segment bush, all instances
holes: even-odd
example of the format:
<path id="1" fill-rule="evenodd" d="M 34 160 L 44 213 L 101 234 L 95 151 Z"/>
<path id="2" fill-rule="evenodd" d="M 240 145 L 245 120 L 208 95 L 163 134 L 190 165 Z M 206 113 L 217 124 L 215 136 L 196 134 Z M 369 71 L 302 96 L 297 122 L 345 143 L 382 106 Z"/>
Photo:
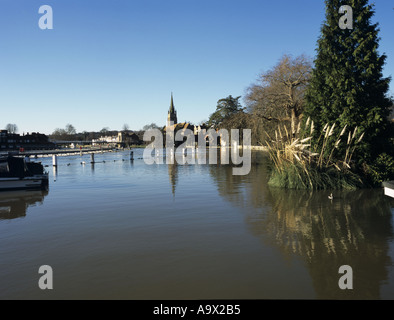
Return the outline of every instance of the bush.
<path id="1" fill-rule="evenodd" d="M 381 153 L 373 163 L 366 168 L 366 173 L 370 178 L 372 180 L 372 184 L 379 186 L 382 182 L 387 181 L 394 180 L 394 158 L 386 153 Z"/>
<path id="2" fill-rule="evenodd" d="M 299 127 L 297 132 L 292 133 L 284 126 L 275 132 L 275 139 L 270 139 L 267 144 L 269 155 L 274 165 L 272 171 L 269 183 L 272 186 L 296 189 L 354 189 L 362 187 L 363 183 L 359 175 L 352 171 L 352 157 L 358 145 L 363 138 L 364 134 L 358 135 L 357 127 L 353 130 L 346 132 L 346 125 L 341 131 L 340 135 L 334 135 L 335 122 L 332 126 L 327 124 L 323 129 L 317 142 L 311 142 L 314 129 L 314 124 L 307 119 L 305 133 L 308 129 L 311 136 L 305 138 L 299 135 Z M 339 155 L 336 153 L 341 143 L 346 143 L 345 148 L 345 153 L 340 160 Z"/>

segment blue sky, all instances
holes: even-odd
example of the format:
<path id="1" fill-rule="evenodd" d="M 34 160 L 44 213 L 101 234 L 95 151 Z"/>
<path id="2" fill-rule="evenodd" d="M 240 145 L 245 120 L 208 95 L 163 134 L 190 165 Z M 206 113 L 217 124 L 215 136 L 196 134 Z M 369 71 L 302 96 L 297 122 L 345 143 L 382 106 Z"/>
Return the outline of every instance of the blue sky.
<path id="1" fill-rule="evenodd" d="M 274 66 L 283 54 L 314 56 L 321 25 L 324 20 L 324 0 L 316 0 L 152 0 L 0 0 L 1 7 L 0 20 L 0 129 L 8 123 L 17 123 L 19 133 L 37 131 L 48 134 L 56 128 L 64 128 L 67 123 L 73 124 L 78 131 L 98 131 L 105 127 L 120 131 L 126 122 L 133 131 L 153 122 L 161 126 L 165 123 L 172 91 L 179 121 L 198 123 L 215 111 L 217 100 L 229 96 L 244 96 L 246 88 L 253 83 L 261 72 Z M 394 0 L 376 0 L 374 22 L 379 22 L 381 42 L 379 51 L 388 55 L 384 76 L 394 75 Z M 42 30 L 37 26 L 40 15 L 37 11 L 41 5 L 50 5 L 53 9 L 54 30 Z M 390 91 L 394 93 L 393 82 Z"/>

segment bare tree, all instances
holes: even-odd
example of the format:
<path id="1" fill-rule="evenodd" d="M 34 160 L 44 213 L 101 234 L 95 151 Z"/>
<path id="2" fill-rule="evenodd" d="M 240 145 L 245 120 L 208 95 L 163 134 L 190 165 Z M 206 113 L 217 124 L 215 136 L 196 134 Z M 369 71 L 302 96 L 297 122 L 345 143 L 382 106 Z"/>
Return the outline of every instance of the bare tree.
<path id="1" fill-rule="evenodd" d="M 68 135 L 67 134 L 66 130 L 61 128 L 56 128 L 52 133 L 50 136 L 52 139 L 61 140 L 66 140 Z"/>
<path id="2" fill-rule="evenodd" d="M 74 126 L 70 124 L 67 124 L 64 129 L 62 128 L 57 128 L 52 132 L 53 133 L 49 136 L 53 139 L 69 141 L 76 139 L 76 130 Z"/>
<path id="3" fill-rule="evenodd" d="M 146 131 L 150 129 L 160 129 L 156 123 L 152 123 L 150 124 L 144 125 L 142 129 L 144 131 Z"/>
<path id="4" fill-rule="evenodd" d="M 76 130 L 74 126 L 70 124 L 67 124 L 65 128 L 66 133 L 69 135 L 74 135 L 76 134 Z"/>
<path id="5" fill-rule="evenodd" d="M 130 128 L 128 124 L 126 122 L 123 126 L 122 130 L 127 132 L 128 130 L 129 132 L 129 128 Z"/>
<path id="6" fill-rule="evenodd" d="M 280 121 L 291 121 L 292 132 L 294 133 L 296 124 L 300 119 L 302 114 L 304 102 L 304 93 L 310 79 L 312 70 L 312 63 L 311 59 L 303 55 L 294 58 L 289 55 L 284 55 L 277 64 L 272 69 L 262 73 L 259 78 L 257 83 L 254 84 L 247 89 L 246 101 L 252 113 L 269 121 L 273 120 Z"/>
<path id="7" fill-rule="evenodd" d="M 9 123 L 5 126 L 7 127 L 5 128 L 9 133 L 14 134 L 18 132 L 18 128 L 16 124 L 13 124 Z"/>

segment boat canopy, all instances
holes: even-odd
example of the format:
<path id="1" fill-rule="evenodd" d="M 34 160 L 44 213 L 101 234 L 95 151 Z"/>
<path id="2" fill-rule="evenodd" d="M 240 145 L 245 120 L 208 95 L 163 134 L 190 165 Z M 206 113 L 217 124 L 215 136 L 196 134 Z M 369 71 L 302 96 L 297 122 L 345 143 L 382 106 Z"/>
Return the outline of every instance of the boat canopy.
<path id="1" fill-rule="evenodd" d="M 43 167 L 41 163 L 27 162 L 22 158 L 10 156 L 0 159 L 0 177 L 18 177 L 20 178 L 43 174 L 44 172 Z"/>

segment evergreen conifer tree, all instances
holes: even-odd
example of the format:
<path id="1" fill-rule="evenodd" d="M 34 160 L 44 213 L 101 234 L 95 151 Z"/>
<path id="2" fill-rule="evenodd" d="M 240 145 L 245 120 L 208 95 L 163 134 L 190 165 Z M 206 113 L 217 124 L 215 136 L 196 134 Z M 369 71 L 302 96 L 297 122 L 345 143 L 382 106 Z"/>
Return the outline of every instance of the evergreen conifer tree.
<path id="1" fill-rule="evenodd" d="M 373 6 L 368 4 L 368 0 L 325 0 L 326 6 L 326 20 L 323 24 L 318 42 L 317 54 L 312 77 L 306 96 L 306 103 L 304 111 L 304 119 L 310 118 L 314 121 L 316 132 L 321 131 L 326 123 L 335 124 L 338 131 L 346 125 L 350 129 L 358 128 L 360 133 L 365 132 L 358 152 L 355 158 L 359 164 L 363 162 L 372 163 L 381 152 L 390 153 L 390 134 L 388 117 L 390 105 L 390 100 L 387 95 L 391 78 L 384 78 L 382 72 L 387 55 L 378 53 L 379 39 L 378 35 L 379 29 L 377 23 L 372 23 L 371 19 L 374 14 Z M 340 19 L 345 15 L 339 12 L 341 6 L 349 5 L 353 12 L 353 29 L 342 29 L 339 24 Z"/>

